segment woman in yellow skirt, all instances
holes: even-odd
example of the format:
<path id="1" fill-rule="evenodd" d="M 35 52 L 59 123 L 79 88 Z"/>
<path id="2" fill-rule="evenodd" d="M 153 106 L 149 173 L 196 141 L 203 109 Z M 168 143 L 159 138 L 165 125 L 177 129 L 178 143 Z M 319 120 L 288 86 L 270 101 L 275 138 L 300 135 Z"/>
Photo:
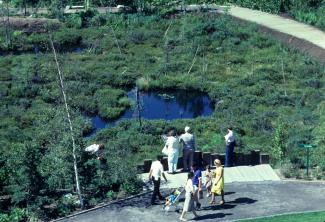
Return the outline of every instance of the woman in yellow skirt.
<path id="1" fill-rule="evenodd" d="M 213 185 L 211 190 L 212 196 L 212 200 L 211 198 L 210 204 L 215 204 L 215 196 L 217 195 L 221 195 L 221 199 L 220 204 L 222 205 L 225 203 L 224 198 L 224 171 L 222 165 L 221 167 L 221 162 L 219 159 L 215 159 L 214 162 L 214 163 L 216 166 L 215 172 L 213 176 L 214 176 Z"/>

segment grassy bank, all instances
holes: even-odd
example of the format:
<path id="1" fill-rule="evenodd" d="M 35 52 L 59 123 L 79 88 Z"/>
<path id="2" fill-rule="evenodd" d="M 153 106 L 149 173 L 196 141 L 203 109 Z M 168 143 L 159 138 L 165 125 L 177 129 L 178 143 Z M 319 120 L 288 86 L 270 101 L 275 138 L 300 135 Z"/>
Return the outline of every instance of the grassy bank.
<path id="1" fill-rule="evenodd" d="M 314 213 L 304 213 L 287 215 L 270 217 L 263 218 L 257 219 L 242 220 L 238 220 L 238 221 L 245 222 L 287 222 L 303 222 L 307 221 L 318 222 L 323 222 L 325 218 L 325 212 L 316 212 Z"/>

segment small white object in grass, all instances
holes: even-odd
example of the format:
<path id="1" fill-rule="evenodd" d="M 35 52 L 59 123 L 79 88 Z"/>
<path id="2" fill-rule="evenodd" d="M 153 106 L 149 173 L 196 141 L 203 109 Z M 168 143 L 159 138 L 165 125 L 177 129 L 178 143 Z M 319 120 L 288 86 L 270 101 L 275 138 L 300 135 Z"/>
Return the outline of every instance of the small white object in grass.
<path id="1" fill-rule="evenodd" d="M 99 149 L 99 145 L 97 144 L 93 144 L 85 148 L 86 153 L 87 152 L 91 152 L 94 153 L 98 151 Z"/>

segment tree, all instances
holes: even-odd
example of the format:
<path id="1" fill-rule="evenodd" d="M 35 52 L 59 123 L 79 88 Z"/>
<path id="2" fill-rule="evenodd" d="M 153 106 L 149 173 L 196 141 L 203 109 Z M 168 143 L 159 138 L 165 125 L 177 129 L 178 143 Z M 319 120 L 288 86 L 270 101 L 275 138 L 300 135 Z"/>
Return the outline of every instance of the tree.
<path id="1" fill-rule="evenodd" d="M 317 146 L 313 151 L 312 161 L 313 161 L 315 165 L 319 165 L 324 171 L 325 169 L 325 162 L 324 158 L 325 154 L 325 102 L 321 102 L 318 106 L 315 112 L 320 118 L 317 126 L 314 128 L 313 133 L 315 142 Z"/>
<path id="2" fill-rule="evenodd" d="M 11 43 L 11 35 L 10 22 L 9 18 L 10 14 L 9 5 L 10 1 L 8 0 L 4 0 L 2 4 L 1 5 L 1 9 L 2 13 L 1 13 L 3 17 L 3 22 L 5 27 L 5 31 L 6 47 L 10 47 Z"/>
<path id="3" fill-rule="evenodd" d="M 286 124 L 280 119 L 279 119 L 276 126 L 273 139 L 273 144 L 271 149 L 272 153 L 272 157 L 277 161 L 283 161 L 285 156 L 286 148 L 286 142 L 287 132 L 286 134 L 287 129 Z"/>

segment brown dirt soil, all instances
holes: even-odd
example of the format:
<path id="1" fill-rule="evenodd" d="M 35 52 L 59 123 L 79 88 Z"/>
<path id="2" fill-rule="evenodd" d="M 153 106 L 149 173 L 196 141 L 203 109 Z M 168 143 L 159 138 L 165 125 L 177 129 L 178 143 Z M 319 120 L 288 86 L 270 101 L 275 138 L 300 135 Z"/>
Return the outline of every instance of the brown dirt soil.
<path id="1" fill-rule="evenodd" d="M 47 26 L 51 26 L 52 29 L 56 29 L 60 26 L 60 22 L 56 19 L 36 18 L 30 18 L 14 17 L 10 17 L 9 19 L 10 27 L 16 30 L 20 30 L 27 33 L 38 32 L 38 33 L 43 32 L 47 32 Z M 0 27 L 4 26 L 7 22 L 7 18 L 5 17 L 0 17 Z"/>

